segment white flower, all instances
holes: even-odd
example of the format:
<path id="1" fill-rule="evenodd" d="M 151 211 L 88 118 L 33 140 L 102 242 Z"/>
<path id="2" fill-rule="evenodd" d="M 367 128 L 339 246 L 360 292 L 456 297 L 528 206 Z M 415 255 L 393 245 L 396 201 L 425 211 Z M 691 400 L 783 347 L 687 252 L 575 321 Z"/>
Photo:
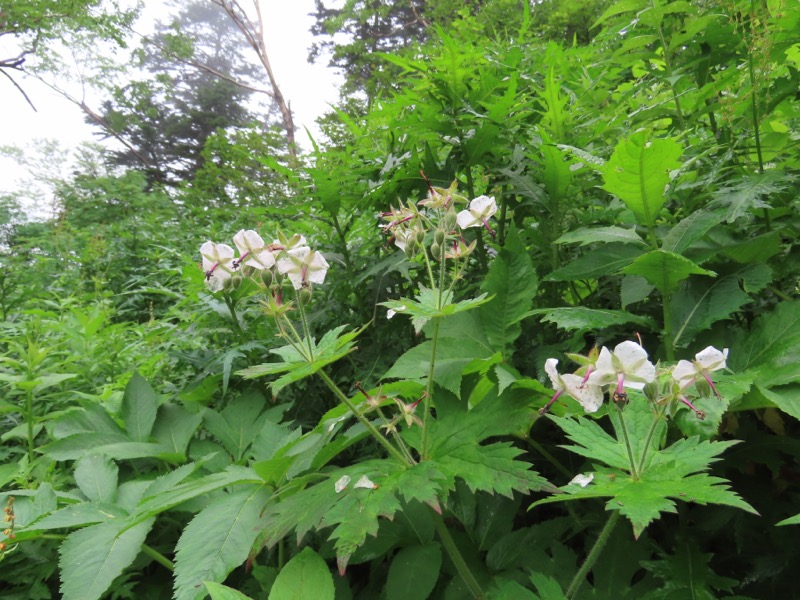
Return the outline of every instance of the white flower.
<path id="1" fill-rule="evenodd" d="M 279 232 L 279 239 L 274 240 L 272 245 L 273 249 L 278 249 L 289 250 L 305 246 L 307 246 L 307 240 L 302 234 L 294 234 L 291 238 L 286 238 Z"/>
<path id="2" fill-rule="evenodd" d="M 288 275 L 295 289 L 302 289 L 310 282 L 323 284 L 329 266 L 322 254 L 305 246 L 294 248 L 286 252 L 284 256 L 277 261 L 277 269 L 281 274 Z"/>
<path id="3" fill-rule="evenodd" d="M 642 390 L 646 384 L 654 381 L 656 376 L 655 366 L 649 361 L 647 353 L 641 345 L 632 341 L 624 341 L 616 346 L 612 354 L 606 347 L 602 348 L 595 364 L 595 369 L 590 375 L 587 383 L 600 386 L 616 384 L 616 393 L 622 393 L 623 387 Z"/>
<path id="4" fill-rule="evenodd" d="M 201 247 L 202 263 L 202 267 L 205 274 L 206 284 L 211 291 L 215 292 L 222 289 L 225 281 L 231 277 L 231 272 L 237 267 L 233 263 L 234 251 L 231 247 L 225 244 L 217 244 L 208 240 Z"/>
<path id="5" fill-rule="evenodd" d="M 460 212 L 457 216 L 457 223 L 460 228 L 464 229 L 472 227 L 479 227 L 484 226 L 488 229 L 490 229 L 487 222 L 489 218 L 495 214 L 497 210 L 497 205 L 494 198 L 489 196 L 481 195 L 470 202 L 468 209 Z"/>
<path id="6" fill-rule="evenodd" d="M 561 394 L 566 393 L 571 397 L 578 401 L 587 413 L 592 413 L 597 411 L 603 403 L 603 394 L 599 386 L 596 385 L 584 384 L 582 377 L 574 374 L 570 374 L 560 375 L 557 371 L 558 359 L 550 358 L 545 363 L 545 371 L 550 378 L 555 394 L 541 412 L 545 413 Z"/>
<path id="7" fill-rule="evenodd" d="M 351 480 L 350 476 L 344 475 L 335 482 L 335 491 L 337 494 L 342 492 L 349 484 Z"/>
<path id="8" fill-rule="evenodd" d="M 371 489 L 377 489 L 379 486 L 373 482 L 365 475 L 358 480 L 354 486 L 354 489 L 360 488 Z"/>
<path id="9" fill-rule="evenodd" d="M 695 355 L 695 361 L 680 360 L 672 371 L 672 378 L 677 384 L 680 390 L 683 390 L 696 382 L 699 377 L 703 377 L 709 384 L 716 395 L 720 396 L 710 377 L 711 372 L 726 368 L 726 362 L 729 350 L 726 348 L 721 351 L 711 345 Z"/>
<path id="10" fill-rule="evenodd" d="M 578 474 L 570 481 L 568 485 L 572 485 L 573 484 L 577 485 L 581 487 L 585 487 L 594 480 L 594 475 L 595 474 L 591 473 L 587 475 L 583 474 Z"/>
<path id="11" fill-rule="evenodd" d="M 270 269 L 275 263 L 275 259 L 272 253 L 266 247 L 263 240 L 255 230 L 241 230 L 234 236 L 233 240 L 240 254 L 239 258 L 235 261 L 237 265 L 243 264 L 258 269 Z"/>

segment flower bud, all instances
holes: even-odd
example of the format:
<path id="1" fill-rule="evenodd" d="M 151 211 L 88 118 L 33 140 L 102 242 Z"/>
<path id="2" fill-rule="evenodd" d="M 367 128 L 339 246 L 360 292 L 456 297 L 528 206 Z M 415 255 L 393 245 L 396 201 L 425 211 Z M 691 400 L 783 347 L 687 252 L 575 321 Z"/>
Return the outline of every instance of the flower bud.
<path id="1" fill-rule="evenodd" d="M 268 287 L 272 286 L 274 282 L 274 275 L 271 269 L 265 269 L 261 271 L 260 277 L 263 284 Z"/>
<path id="2" fill-rule="evenodd" d="M 310 302 L 312 295 L 312 291 L 310 287 L 305 287 L 301 289 L 299 294 L 300 298 L 300 302 L 304 305 L 308 304 Z"/>
<path id="3" fill-rule="evenodd" d="M 451 231 L 455 228 L 457 221 L 457 216 L 456 212 L 452 206 L 446 211 L 443 219 L 443 223 L 444 227 L 447 231 Z"/>
<path id="4" fill-rule="evenodd" d="M 441 246 L 438 244 L 434 242 L 431 246 L 431 253 L 433 257 L 437 260 L 441 260 Z"/>
<path id="5" fill-rule="evenodd" d="M 241 285 L 243 277 L 236 275 L 230 278 L 230 288 L 234 290 L 238 289 Z"/>
<path id="6" fill-rule="evenodd" d="M 444 243 L 445 239 L 445 233 L 442 229 L 437 229 L 434 234 L 434 244 L 435 244 L 441 247 Z"/>
<path id="7" fill-rule="evenodd" d="M 404 251 L 407 256 L 412 257 L 416 255 L 418 250 L 418 245 L 416 240 L 414 236 L 410 236 L 407 240 L 406 245 Z"/>
<path id="8" fill-rule="evenodd" d="M 222 289 L 226 291 L 231 290 L 233 285 L 233 277 L 225 279 L 222 283 Z"/>

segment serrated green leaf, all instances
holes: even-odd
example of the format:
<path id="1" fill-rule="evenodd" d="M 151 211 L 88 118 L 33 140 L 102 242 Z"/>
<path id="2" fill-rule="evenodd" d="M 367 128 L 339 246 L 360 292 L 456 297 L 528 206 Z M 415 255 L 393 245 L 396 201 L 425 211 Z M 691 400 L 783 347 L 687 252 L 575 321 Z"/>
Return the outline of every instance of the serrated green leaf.
<path id="1" fill-rule="evenodd" d="M 538 288 L 538 279 L 529 255 L 525 250 L 515 227 L 511 227 L 507 236 L 505 244 L 492 264 L 481 288 L 483 292 L 493 296 L 492 300 L 481 306 L 478 311 L 479 321 L 488 340 L 494 350 L 504 352 L 514 343 L 521 331 L 520 321 L 530 308 Z"/>
<path id="2" fill-rule="evenodd" d="M 748 335 L 738 336 L 731 348 L 729 366 L 736 372 L 742 372 L 753 368 L 774 367 L 800 361 L 800 300 L 779 303 L 773 312 L 762 315 L 755 320 Z"/>
<path id="3" fill-rule="evenodd" d="M 158 397 L 150 384 L 136 371 L 126 386 L 122 402 L 122 415 L 126 430 L 133 441 L 140 442 L 146 442 L 149 438 L 155 419 L 158 406 Z"/>
<path id="4" fill-rule="evenodd" d="M 568 307 L 564 308 L 544 309 L 532 310 L 529 315 L 543 314 L 542 320 L 556 324 L 559 328 L 569 330 L 601 330 L 614 326 L 629 323 L 635 323 L 649 329 L 653 329 L 657 326 L 651 318 L 634 315 L 625 311 L 593 309 L 578 307 Z"/>
<path id="5" fill-rule="evenodd" d="M 663 238 L 661 249 L 665 251 L 674 253 L 681 254 L 690 247 L 696 241 L 702 238 L 710 229 L 719 224 L 723 217 L 722 213 L 718 211 L 714 212 L 700 210 L 692 213 L 674 226 L 670 230 Z"/>
<path id="6" fill-rule="evenodd" d="M 88 452 L 102 453 L 110 458 L 118 460 L 126 460 L 138 458 L 151 458 L 156 457 L 171 462 L 179 462 L 183 460 L 183 456 L 171 454 L 161 444 L 126 441 L 119 440 L 119 436 L 105 434 L 77 434 L 56 441 L 43 447 L 42 451 L 55 460 L 76 460 Z"/>
<path id="7" fill-rule="evenodd" d="M 203 416 L 208 430 L 225 448 L 233 457 L 235 462 L 240 460 L 262 427 L 265 419 L 260 417 L 265 405 L 265 400 L 259 393 L 251 391 L 240 396 L 228 403 L 220 413 L 208 408 Z"/>
<path id="8" fill-rule="evenodd" d="M 61 592 L 63 600 L 99 600 L 114 580 L 134 561 L 154 521 L 149 519 L 121 533 L 123 521 L 116 520 L 87 527 L 69 534 L 59 549 L 60 558 L 59 563 L 62 583 Z"/>
<path id="9" fill-rule="evenodd" d="M 755 262 L 763 263 L 781 251 L 781 235 L 776 230 L 768 233 L 757 236 L 731 246 L 726 246 L 722 249 L 722 253 L 726 256 L 739 263 L 745 264 Z"/>
<path id="10" fill-rule="evenodd" d="M 675 347 L 688 347 L 699 333 L 709 328 L 715 322 L 729 318 L 744 305 L 751 301 L 750 297 L 740 289 L 739 278 L 735 275 L 730 275 L 714 280 L 703 278 L 691 278 L 673 295 L 671 304 Z"/>
<path id="11" fill-rule="evenodd" d="M 789 184 L 788 177 L 780 170 L 772 170 L 761 173 L 750 173 L 743 175 L 739 181 L 731 185 L 721 188 L 714 193 L 714 198 L 707 208 L 712 209 L 722 209 L 723 213 L 722 221 L 731 223 L 744 216 L 756 209 L 767 209 L 771 206 L 761 199 L 780 192 Z"/>
<path id="12" fill-rule="evenodd" d="M 643 301 L 650 295 L 655 288 L 644 277 L 638 276 L 624 276 L 620 286 L 620 305 L 624 309 L 631 304 Z"/>
<path id="13" fill-rule="evenodd" d="M 670 138 L 652 139 L 648 131 L 641 131 L 634 134 L 629 138 L 618 143 L 611 158 L 602 169 L 606 190 L 620 198 L 635 215 L 640 224 L 653 227 L 661 209 L 665 202 L 665 189 L 670 177 L 670 171 L 677 169 L 680 165 L 679 159 L 683 151 L 679 143 Z"/>
<path id="14" fill-rule="evenodd" d="M 199 414 L 193 414 L 181 406 L 174 404 L 163 404 L 158 409 L 158 415 L 151 433 L 152 439 L 159 444 L 168 452 L 185 455 L 189 442 L 204 418 Z"/>
<path id="15" fill-rule="evenodd" d="M 680 282 L 686 279 L 693 274 L 715 276 L 714 272 L 702 268 L 691 261 L 680 255 L 660 250 L 656 250 L 640 256 L 632 263 L 623 269 L 623 272 L 629 275 L 640 275 L 653 285 L 663 294 L 668 295 L 672 293 Z"/>
<path id="16" fill-rule="evenodd" d="M 424 545 L 408 546 L 399 551 L 392 560 L 387 577 L 386 590 L 386 600 L 426 600 L 433 590 L 438 579 L 442 561 L 441 547 L 437 542 Z"/>
<path id="17" fill-rule="evenodd" d="M 203 583 L 211 597 L 212 600 L 252 600 L 251 598 L 234 589 L 215 582 L 205 581 Z"/>
<path id="18" fill-rule="evenodd" d="M 288 562 L 278 575 L 269 594 L 269 600 L 334 600 L 334 586 L 331 574 L 324 560 L 310 547 L 306 547 Z"/>
<path id="19" fill-rule="evenodd" d="M 204 581 L 222 581 L 236 567 L 245 561 L 258 532 L 261 512 L 272 495 L 271 490 L 259 485 L 251 485 L 238 488 L 214 501 L 196 515 L 183 531 L 176 548 L 175 563 L 175 600 L 196 600 L 205 596 L 202 586 Z"/>
<path id="20" fill-rule="evenodd" d="M 561 281 L 569 281 L 590 278 L 596 278 L 601 276 L 619 273 L 622 269 L 630 264 L 644 252 L 642 248 L 630 244 L 610 243 L 596 249 L 590 250 L 582 256 L 546 276 L 544 280 Z"/>
<path id="21" fill-rule="evenodd" d="M 86 502 L 67 506 L 53 512 L 36 522 L 34 530 L 43 530 L 82 527 L 93 524 L 121 518 L 127 516 L 124 510 L 114 504 L 95 502 Z"/>
<path id="22" fill-rule="evenodd" d="M 775 526 L 792 525 L 800 524 L 800 514 L 791 517 L 783 520 L 775 524 L 777 525 Z"/>
<path id="23" fill-rule="evenodd" d="M 560 244 L 569 244 L 578 243 L 582 246 L 592 243 L 609 243 L 616 242 L 628 244 L 638 244 L 646 248 L 647 244 L 635 230 L 612 226 L 604 227 L 584 228 L 566 233 L 556 240 L 555 243 Z"/>
<path id="24" fill-rule="evenodd" d="M 113 503 L 115 499 L 118 481 L 118 466 L 106 456 L 96 454 L 80 457 L 75 466 L 74 477 L 77 485 L 90 501 Z"/>

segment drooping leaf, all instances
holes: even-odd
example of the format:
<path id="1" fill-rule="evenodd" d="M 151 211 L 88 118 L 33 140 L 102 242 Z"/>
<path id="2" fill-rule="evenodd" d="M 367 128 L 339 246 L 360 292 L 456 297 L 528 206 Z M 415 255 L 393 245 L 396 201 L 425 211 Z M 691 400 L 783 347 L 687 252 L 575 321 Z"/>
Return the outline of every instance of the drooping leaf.
<path id="1" fill-rule="evenodd" d="M 148 441 L 155 419 L 158 406 L 158 397 L 152 386 L 136 371 L 126 386 L 122 402 L 122 415 L 128 435 L 136 442 L 144 442 Z"/>
<path id="2" fill-rule="evenodd" d="M 89 526 L 69 534 L 60 548 L 61 595 L 64 600 L 100 600 L 115 578 L 119 576 L 134 560 L 139 553 L 142 544 L 154 521 L 153 519 L 148 519 L 121 533 L 124 522 L 120 518 L 111 521 Z"/>
<path id="3" fill-rule="evenodd" d="M 118 479 L 118 468 L 115 463 L 103 455 L 91 454 L 82 457 L 77 462 L 75 467 L 74 476 L 77 485 L 90 501 L 103 502 L 113 502 L 116 494 Z"/>
<path id="4" fill-rule="evenodd" d="M 545 280 L 560 281 L 570 281 L 574 280 L 599 277 L 618 273 L 644 253 L 644 249 L 637 245 L 616 243 L 610 243 L 588 251 L 582 256 L 546 276 Z"/>
<path id="5" fill-rule="evenodd" d="M 209 581 L 202 582 L 213 600 L 252 600 L 251 598 L 234 589 L 218 583 Z"/>
<path id="6" fill-rule="evenodd" d="M 566 233 L 556 240 L 555 243 L 562 244 L 567 244 L 578 243 L 582 246 L 592 243 L 600 242 L 603 243 L 611 243 L 616 242 L 630 244 L 636 244 L 647 248 L 647 244 L 635 230 L 614 226 L 604 227 L 586 228 L 580 229 Z"/>
<path id="7" fill-rule="evenodd" d="M 653 227 L 661 209 L 665 202 L 665 189 L 670 177 L 670 171 L 677 169 L 680 165 L 679 159 L 683 151 L 679 143 L 669 138 L 651 138 L 650 133 L 646 131 L 641 131 L 634 134 L 629 138 L 618 143 L 612 156 L 602 169 L 605 182 L 604 189 L 619 197 L 634 214 L 641 225 Z"/>
<path id="8" fill-rule="evenodd" d="M 505 244 L 493 262 L 481 288 L 483 292 L 493 297 L 491 301 L 479 307 L 478 314 L 484 332 L 494 350 L 503 352 L 512 345 L 521 332 L 520 321 L 529 309 L 538 288 L 538 279 L 529 255 L 524 248 L 515 227 L 511 227 L 506 238 Z"/>
<path id="9" fill-rule="evenodd" d="M 386 586 L 386 594 L 387 600 L 426 600 L 432 591 L 438 579 L 442 561 L 441 547 L 437 542 L 424 545 L 408 546 L 399 551 L 394 557 L 389 568 Z"/>
<path id="10" fill-rule="evenodd" d="M 175 564 L 175 600 L 196 600 L 204 596 L 203 581 L 222 581 L 236 567 L 245 561 L 257 535 L 261 512 L 271 496 L 271 490 L 259 485 L 241 486 L 229 494 L 225 494 L 198 513 L 185 529 L 176 547 Z"/>
<path id="11" fill-rule="evenodd" d="M 334 586 L 331 574 L 324 560 L 310 547 L 306 547 L 297 555 L 290 560 L 279 573 L 270 591 L 269 600 L 334 600 Z"/>
<path id="12" fill-rule="evenodd" d="M 693 274 L 698 274 L 714 276 L 713 272 L 702 268 L 691 261 L 680 255 L 660 250 L 656 250 L 640 256 L 629 265 L 622 270 L 627 274 L 642 276 L 662 293 L 667 295 L 673 292 L 679 283 Z"/>
<path id="13" fill-rule="evenodd" d="M 638 316 L 621 310 L 610 310 L 592 309 L 580 307 L 566 307 L 564 308 L 542 309 L 534 310 L 527 314 L 534 315 L 539 314 L 543 315 L 542 320 L 556 324 L 559 328 L 569 330 L 602 330 L 614 326 L 629 323 L 633 323 L 652 330 L 657 326 L 654 321 L 647 317 Z"/>

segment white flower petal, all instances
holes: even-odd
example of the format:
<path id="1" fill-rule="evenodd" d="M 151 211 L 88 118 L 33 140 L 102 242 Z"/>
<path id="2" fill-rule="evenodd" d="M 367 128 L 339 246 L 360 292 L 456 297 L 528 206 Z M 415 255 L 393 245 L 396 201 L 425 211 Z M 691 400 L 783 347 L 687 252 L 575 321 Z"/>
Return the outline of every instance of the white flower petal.
<path id="1" fill-rule="evenodd" d="M 478 215 L 484 220 L 489 218 L 497 212 L 497 205 L 494 197 L 490 197 L 482 194 L 481 196 L 477 197 L 470 202 L 469 209 L 473 214 Z"/>
<path id="2" fill-rule="evenodd" d="M 546 360 L 544 367 L 545 371 L 551 380 L 552 386 L 555 391 L 560 391 L 564 389 L 564 386 L 558 373 L 557 370 L 558 359 L 552 358 Z"/>
<path id="3" fill-rule="evenodd" d="M 591 473 L 587 475 L 583 474 L 579 474 L 574 477 L 569 483 L 569 485 L 577 485 L 581 487 L 586 487 L 592 482 L 595 474 Z"/>
<path id="4" fill-rule="evenodd" d="M 354 488 L 377 489 L 378 486 L 373 482 L 365 475 L 360 477 L 354 486 Z"/>
<path id="5" fill-rule="evenodd" d="M 671 374 L 674 381 L 676 381 L 681 389 L 687 387 L 693 383 L 698 375 L 698 371 L 696 367 L 692 362 L 685 360 L 680 360 L 673 369 Z"/>
<path id="6" fill-rule="evenodd" d="M 579 402 L 587 413 L 594 413 L 599 409 L 603 402 L 604 396 L 601 387 L 583 381 L 583 378 L 574 374 L 566 374 L 561 377 L 567 394 Z"/>
<path id="7" fill-rule="evenodd" d="M 335 486 L 335 491 L 337 494 L 343 491 L 347 487 L 351 480 L 351 478 L 347 475 L 345 475 L 336 481 Z"/>
<path id="8" fill-rule="evenodd" d="M 475 217 L 469 210 L 464 210 L 459 212 L 457 216 L 457 223 L 460 228 L 463 229 L 482 225 L 482 223 L 478 220 Z"/>
<path id="9" fill-rule="evenodd" d="M 711 346 L 709 346 L 697 354 L 696 353 L 695 359 L 702 369 L 708 372 L 715 371 L 726 367 L 726 361 L 728 354 L 728 349 L 726 348 L 721 351 Z"/>

